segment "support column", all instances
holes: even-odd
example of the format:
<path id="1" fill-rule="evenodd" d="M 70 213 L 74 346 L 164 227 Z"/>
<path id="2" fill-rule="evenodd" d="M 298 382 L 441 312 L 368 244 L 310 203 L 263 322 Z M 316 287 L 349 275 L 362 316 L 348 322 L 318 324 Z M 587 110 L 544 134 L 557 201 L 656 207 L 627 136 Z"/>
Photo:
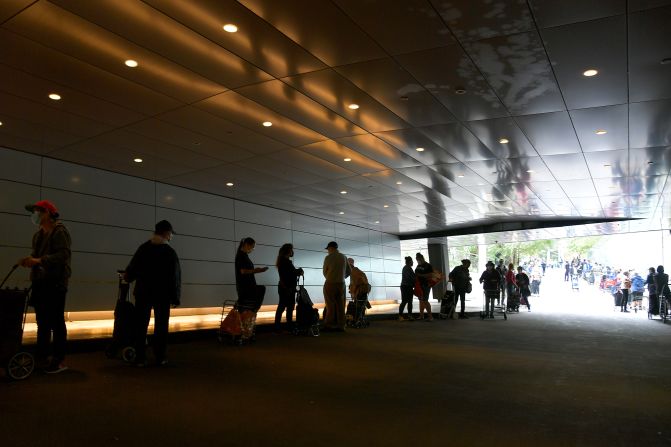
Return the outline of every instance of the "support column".
<path id="1" fill-rule="evenodd" d="M 443 242 L 429 242 L 428 247 L 428 254 L 429 258 L 428 261 L 434 269 L 441 272 L 447 277 L 450 271 L 448 249 L 447 242 L 447 238 L 443 238 Z M 438 299 L 442 298 L 444 294 L 446 285 L 446 278 L 445 281 L 440 282 L 433 287 L 433 298 Z"/>

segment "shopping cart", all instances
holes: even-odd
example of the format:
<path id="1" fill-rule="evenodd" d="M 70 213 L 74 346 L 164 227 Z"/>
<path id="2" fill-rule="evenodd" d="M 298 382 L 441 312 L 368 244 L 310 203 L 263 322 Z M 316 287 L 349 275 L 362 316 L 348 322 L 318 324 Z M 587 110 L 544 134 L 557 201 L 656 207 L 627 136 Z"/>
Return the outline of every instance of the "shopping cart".
<path id="1" fill-rule="evenodd" d="M 2 288 L 13 272 L 17 269 L 18 265 L 14 265 L 0 285 L 0 362 L 5 368 L 8 377 L 14 380 L 22 380 L 28 378 L 34 370 L 35 366 L 34 356 L 23 348 L 22 339 L 26 318 L 30 289 L 8 288 Z"/>

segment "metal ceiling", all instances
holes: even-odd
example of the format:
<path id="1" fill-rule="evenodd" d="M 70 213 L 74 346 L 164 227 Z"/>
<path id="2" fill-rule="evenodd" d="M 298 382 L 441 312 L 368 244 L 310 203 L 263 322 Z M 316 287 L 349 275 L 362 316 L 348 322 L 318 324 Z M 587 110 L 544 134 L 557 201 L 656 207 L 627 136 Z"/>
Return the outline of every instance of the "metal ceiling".
<path id="1" fill-rule="evenodd" d="M 57 0 L 49 1 L 7 0 L 0 2 L 0 145 L 96 167 L 397 234 L 432 233 L 476 221 L 483 225 L 501 220 L 576 218 L 641 218 L 645 220 L 592 225 L 593 233 L 668 228 L 668 202 L 671 195 L 671 62 L 671 8 L 671 1 L 641 0 L 508 0 L 407 0 L 391 2 L 384 0 Z M 236 24 L 237 33 L 224 32 L 223 24 Z M 586 69 L 597 69 L 596 77 L 582 76 Z M 137 60 L 138 68 L 126 67 L 126 59 Z M 61 101 L 49 100 L 48 93 L 60 93 Z"/>

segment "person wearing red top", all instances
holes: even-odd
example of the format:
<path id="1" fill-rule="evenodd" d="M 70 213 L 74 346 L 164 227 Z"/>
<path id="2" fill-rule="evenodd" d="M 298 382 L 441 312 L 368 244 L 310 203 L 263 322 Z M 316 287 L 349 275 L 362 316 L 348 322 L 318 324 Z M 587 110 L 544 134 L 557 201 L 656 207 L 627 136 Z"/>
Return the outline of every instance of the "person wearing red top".
<path id="1" fill-rule="evenodd" d="M 514 291 L 514 288 L 517 286 L 515 277 L 514 266 L 511 262 L 508 266 L 507 271 L 505 275 L 505 282 L 507 294 L 506 295 L 507 297 L 511 297 Z"/>

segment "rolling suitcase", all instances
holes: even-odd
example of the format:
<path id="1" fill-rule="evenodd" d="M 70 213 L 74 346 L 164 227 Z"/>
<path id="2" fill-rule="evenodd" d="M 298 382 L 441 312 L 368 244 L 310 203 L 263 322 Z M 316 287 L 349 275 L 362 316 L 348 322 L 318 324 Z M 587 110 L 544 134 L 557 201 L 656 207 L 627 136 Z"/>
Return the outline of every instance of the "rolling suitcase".
<path id="1" fill-rule="evenodd" d="M 106 355 L 110 358 L 114 358 L 120 353 L 123 360 L 129 363 L 135 361 L 134 336 L 136 314 L 134 305 L 131 301 L 130 294 L 130 285 L 123 277 L 124 271 L 118 270 L 117 272 L 119 276 L 118 283 L 118 294 L 114 312 L 114 322 L 112 340 L 111 344 L 106 349 Z"/>

